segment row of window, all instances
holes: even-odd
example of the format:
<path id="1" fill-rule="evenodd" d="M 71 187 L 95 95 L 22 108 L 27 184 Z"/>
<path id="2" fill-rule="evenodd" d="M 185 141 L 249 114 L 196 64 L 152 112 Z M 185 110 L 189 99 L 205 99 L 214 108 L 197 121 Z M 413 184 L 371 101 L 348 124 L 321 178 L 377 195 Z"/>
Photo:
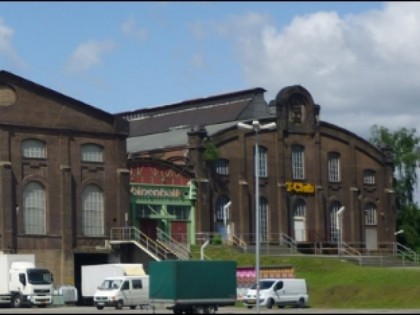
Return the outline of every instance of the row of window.
<path id="1" fill-rule="evenodd" d="M 292 176 L 294 180 L 305 180 L 304 146 L 294 145 L 292 148 Z M 340 154 L 336 152 L 330 152 L 328 155 L 328 178 L 329 182 L 341 182 L 340 169 Z M 258 168 L 260 177 L 268 177 L 267 164 L 267 149 L 263 147 L 259 146 L 258 152 L 259 154 L 259 166 Z M 229 175 L 229 161 L 225 159 L 218 159 L 215 163 L 215 169 L 217 174 L 222 175 Z M 363 180 L 364 184 L 375 184 L 375 171 L 370 169 L 363 170 Z"/>
<path id="2" fill-rule="evenodd" d="M 266 240 L 268 235 L 268 223 L 269 221 L 268 202 L 266 198 L 260 197 L 259 205 L 260 223 L 260 237 L 262 241 Z M 330 231 L 330 235 L 331 241 L 337 241 L 339 234 L 337 213 L 342 206 L 340 202 L 336 201 L 331 204 L 329 217 Z M 215 216 L 216 221 L 230 220 L 231 214 L 225 206 L 229 201 L 228 197 L 221 195 L 216 202 L 216 211 Z M 365 204 L 364 217 L 365 225 L 377 225 L 377 210 L 375 205 L 372 201 Z M 293 217 L 301 217 L 305 218 L 306 214 L 306 202 L 302 199 L 298 199 L 294 202 L 293 209 Z"/>
<path id="3" fill-rule="evenodd" d="M 25 187 L 23 193 L 23 225 L 25 234 L 46 235 L 46 223 L 47 201 L 45 188 L 39 182 L 31 181 Z M 101 189 L 94 185 L 86 186 L 82 194 L 82 233 L 86 236 L 104 236 L 104 195 Z"/>
<path id="4" fill-rule="evenodd" d="M 47 159 L 47 148 L 46 143 L 40 140 L 33 139 L 23 140 L 21 145 L 22 149 L 22 154 L 24 158 L 28 158 Z M 104 161 L 103 147 L 95 144 L 82 144 L 81 147 L 81 160 L 84 162 L 94 162 L 103 163 Z"/>

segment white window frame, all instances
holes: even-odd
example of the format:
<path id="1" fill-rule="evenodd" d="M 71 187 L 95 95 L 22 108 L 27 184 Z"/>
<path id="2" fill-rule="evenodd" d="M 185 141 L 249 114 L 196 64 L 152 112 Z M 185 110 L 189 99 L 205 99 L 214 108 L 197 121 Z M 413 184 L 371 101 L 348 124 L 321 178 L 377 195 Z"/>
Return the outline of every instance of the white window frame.
<path id="1" fill-rule="evenodd" d="M 258 173 L 259 171 L 259 177 L 266 177 L 268 176 L 267 157 L 267 148 L 266 148 L 262 146 L 258 146 L 259 160 Z M 255 159 L 256 147 L 255 145 L 254 150 L 254 159 Z M 254 166 L 255 164 L 255 160 L 254 161 Z"/>
<path id="2" fill-rule="evenodd" d="M 300 145 L 293 145 L 292 148 L 292 175 L 293 179 L 302 180 L 305 178 L 304 156 L 304 147 Z"/>
<path id="3" fill-rule="evenodd" d="M 100 237 L 104 235 L 104 195 L 102 190 L 98 186 L 94 185 L 89 185 L 84 188 L 82 195 L 82 210 L 83 216 L 82 223 L 83 235 L 91 237 Z"/>
<path id="4" fill-rule="evenodd" d="M 268 207 L 268 202 L 266 198 L 264 197 L 260 197 L 259 204 L 260 225 L 260 240 L 263 242 L 268 241 L 268 232 L 269 234 L 268 225 L 269 220 L 268 215 L 269 214 Z"/>
<path id="5" fill-rule="evenodd" d="M 330 241 L 338 243 L 340 235 L 339 234 L 340 232 L 338 228 L 337 215 L 337 213 L 341 207 L 341 203 L 337 201 L 336 201 L 331 205 L 330 212 Z"/>
<path id="6" fill-rule="evenodd" d="M 81 145 L 81 160 L 82 162 L 86 162 L 103 163 L 104 161 L 103 147 L 100 145 L 89 143 Z"/>
<path id="7" fill-rule="evenodd" d="M 371 185 L 375 184 L 375 178 L 376 172 L 374 170 L 370 169 L 367 169 L 363 171 L 363 180 L 364 184 L 368 184 Z"/>
<path id="8" fill-rule="evenodd" d="M 340 154 L 336 152 L 329 152 L 328 155 L 328 176 L 329 182 L 340 182 Z"/>
<path id="9" fill-rule="evenodd" d="M 218 159 L 217 161 L 216 159 L 215 165 L 216 173 L 220 175 L 229 175 L 229 161 L 225 159 Z"/>
<path id="10" fill-rule="evenodd" d="M 229 198 L 224 195 L 220 195 L 222 196 L 219 196 L 216 202 L 216 211 L 215 215 L 216 217 L 216 221 L 223 221 L 224 219 L 224 209 L 225 205 L 229 202 Z M 226 215 L 228 217 L 225 219 L 229 220 L 229 211 L 228 210 Z"/>
<path id="11" fill-rule="evenodd" d="M 364 211 L 365 213 L 365 225 L 377 225 L 377 211 L 375 206 L 374 203 L 370 202 L 368 203 L 367 203 Z"/>
<path id="12" fill-rule="evenodd" d="M 46 151 L 46 145 L 44 141 L 36 139 L 27 139 L 22 141 L 21 145 L 22 151 L 22 156 L 25 158 L 29 158 L 46 159 L 47 156 Z"/>
<path id="13" fill-rule="evenodd" d="M 44 187 L 38 182 L 32 181 L 25 185 L 23 193 L 23 207 L 24 233 L 27 234 L 46 235 L 46 195 Z"/>

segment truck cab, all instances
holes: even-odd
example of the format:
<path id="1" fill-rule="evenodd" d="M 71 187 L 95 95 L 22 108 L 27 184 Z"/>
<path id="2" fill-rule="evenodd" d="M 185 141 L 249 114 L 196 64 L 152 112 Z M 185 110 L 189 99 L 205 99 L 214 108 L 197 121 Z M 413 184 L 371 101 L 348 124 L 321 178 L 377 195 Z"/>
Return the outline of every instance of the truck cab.
<path id="1" fill-rule="evenodd" d="M 53 275 L 49 270 L 41 268 L 35 268 L 34 264 L 27 262 L 13 262 L 10 269 L 9 285 L 11 296 L 11 303 L 12 307 L 20 307 L 24 305 L 35 305 L 43 307 L 52 304 L 53 284 Z"/>

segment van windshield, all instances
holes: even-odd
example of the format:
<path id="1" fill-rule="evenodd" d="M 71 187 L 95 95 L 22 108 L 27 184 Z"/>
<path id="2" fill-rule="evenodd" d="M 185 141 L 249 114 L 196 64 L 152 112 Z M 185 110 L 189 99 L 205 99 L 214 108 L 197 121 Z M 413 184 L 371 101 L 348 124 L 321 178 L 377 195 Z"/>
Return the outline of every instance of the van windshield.
<path id="1" fill-rule="evenodd" d="M 104 280 L 99 289 L 104 290 L 110 290 L 117 289 L 121 286 L 122 280 Z"/>
<path id="2" fill-rule="evenodd" d="M 263 289 L 267 289 L 271 287 L 273 285 L 274 281 L 267 281 L 263 280 L 265 281 L 260 281 L 260 290 Z M 251 287 L 251 289 L 257 289 L 256 283 L 255 285 L 254 283 Z"/>

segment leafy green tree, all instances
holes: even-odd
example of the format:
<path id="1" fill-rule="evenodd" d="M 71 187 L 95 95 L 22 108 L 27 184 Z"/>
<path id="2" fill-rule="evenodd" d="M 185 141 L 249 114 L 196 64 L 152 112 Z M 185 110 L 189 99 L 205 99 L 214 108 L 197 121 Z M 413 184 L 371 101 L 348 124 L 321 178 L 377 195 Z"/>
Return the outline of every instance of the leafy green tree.
<path id="1" fill-rule="evenodd" d="M 420 247 L 420 211 L 417 204 L 414 200 L 414 192 L 417 186 L 417 175 L 416 170 L 420 160 L 420 146 L 419 148 L 420 138 L 416 134 L 416 129 L 401 128 L 393 132 L 382 126 L 374 125 L 370 128 L 371 132 L 370 142 L 380 148 L 384 147 L 388 147 L 392 148 L 394 167 L 394 191 L 396 192 L 397 210 L 397 229 L 404 229 L 404 233 L 398 236 L 399 240 L 407 246 L 414 248 Z"/>

